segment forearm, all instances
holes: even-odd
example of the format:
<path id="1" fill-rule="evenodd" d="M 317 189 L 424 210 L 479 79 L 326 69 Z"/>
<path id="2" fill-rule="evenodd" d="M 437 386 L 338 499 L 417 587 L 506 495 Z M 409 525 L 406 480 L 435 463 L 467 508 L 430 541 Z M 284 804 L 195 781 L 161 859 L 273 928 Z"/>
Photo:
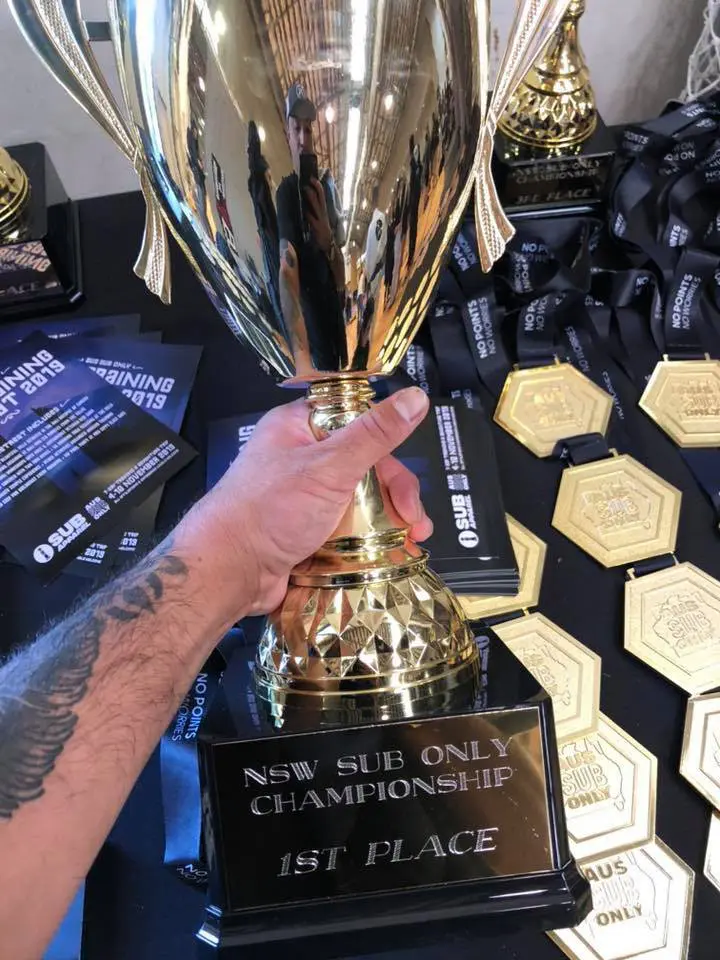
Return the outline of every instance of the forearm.
<path id="1" fill-rule="evenodd" d="M 33 960 L 39 958 L 101 846 L 132 787 L 198 671 L 222 634 L 251 605 L 238 598 L 251 590 L 234 563 L 218 562 L 218 532 L 200 509 L 183 520 L 173 535 L 129 573 L 118 579 L 0 669 L 0 848 L 3 852 L 4 880 L 0 903 L 0 960 Z"/>

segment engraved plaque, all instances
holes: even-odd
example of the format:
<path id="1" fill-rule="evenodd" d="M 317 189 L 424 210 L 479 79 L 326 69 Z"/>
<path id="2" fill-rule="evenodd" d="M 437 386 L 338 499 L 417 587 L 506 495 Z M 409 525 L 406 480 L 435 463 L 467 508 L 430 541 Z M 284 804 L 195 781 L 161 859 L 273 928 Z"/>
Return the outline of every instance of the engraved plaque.
<path id="1" fill-rule="evenodd" d="M 625 648 L 688 693 L 699 694 L 720 686 L 720 582 L 686 561 L 656 573 L 627 581 L 625 591 Z"/>
<path id="2" fill-rule="evenodd" d="M 655 960 L 683 960 L 688 954 L 694 887 L 694 872 L 658 837 L 651 842 L 608 858 L 594 859 L 583 864 L 581 869 L 592 887 L 593 909 L 583 922 L 573 929 L 552 932 L 548 936 L 573 960 L 626 960 L 649 957 Z"/>
<path id="3" fill-rule="evenodd" d="M 532 706 L 503 711 L 389 724 L 373 727 L 291 735 L 265 740 L 215 743 L 210 750 L 214 778 L 223 787 L 209 802 L 217 804 L 230 909 L 236 911 L 283 903 L 380 892 L 547 871 L 554 868 L 538 710 Z"/>
<path id="4" fill-rule="evenodd" d="M 654 835 L 657 767 L 656 758 L 625 732 L 600 713 L 596 731 L 590 735 L 566 741 L 559 748 L 562 786 L 571 850 L 578 860 L 607 855 L 614 851 L 649 841 Z"/>
<path id="5" fill-rule="evenodd" d="M 601 660 L 597 655 L 540 613 L 535 613 L 493 627 L 495 632 L 551 696 L 557 736 L 560 740 L 583 735 L 592 731 L 596 724 L 599 711 Z"/>
<path id="6" fill-rule="evenodd" d="M 568 363 L 560 363 L 549 366 L 512 371 L 506 379 L 494 416 L 497 423 L 539 457 L 547 457 L 551 455 L 557 443 L 567 438 L 588 433 L 604 433 L 607 428 L 612 407 L 612 400 L 608 394 Z"/>
<path id="7" fill-rule="evenodd" d="M 681 498 L 679 491 L 628 455 L 620 455 L 566 469 L 562 476 L 552 525 L 605 567 L 612 567 L 672 552 L 675 548 Z"/>
<path id="8" fill-rule="evenodd" d="M 720 360 L 677 361 L 665 360 L 657 365 L 638 404 L 680 447 L 714 447 L 720 445 Z"/>

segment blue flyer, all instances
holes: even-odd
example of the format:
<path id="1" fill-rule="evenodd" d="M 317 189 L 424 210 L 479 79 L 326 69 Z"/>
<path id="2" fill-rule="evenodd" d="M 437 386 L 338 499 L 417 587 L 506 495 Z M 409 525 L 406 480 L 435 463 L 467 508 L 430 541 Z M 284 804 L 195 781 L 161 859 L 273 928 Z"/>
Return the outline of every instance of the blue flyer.
<path id="1" fill-rule="evenodd" d="M 37 333 L 3 351 L 0 360 L 0 541 L 18 560 L 46 583 L 55 577 L 73 558 L 128 516 L 130 511 L 192 459 L 196 452 L 183 440 L 78 359 L 69 358 L 63 342 Z"/>
<path id="2" fill-rule="evenodd" d="M 156 343 L 135 339 L 75 337 L 63 343 L 61 348 L 85 363 L 99 376 L 118 389 L 130 400 L 176 433 L 180 431 L 202 351 L 200 346 Z M 142 504 L 132 511 L 123 527 L 112 530 L 100 541 L 93 542 L 68 567 L 66 572 L 76 575 L 94 577 L 101 575 L 115 565 L 145 551 L 153 532 L 163 490 L 158 489 Z"/>

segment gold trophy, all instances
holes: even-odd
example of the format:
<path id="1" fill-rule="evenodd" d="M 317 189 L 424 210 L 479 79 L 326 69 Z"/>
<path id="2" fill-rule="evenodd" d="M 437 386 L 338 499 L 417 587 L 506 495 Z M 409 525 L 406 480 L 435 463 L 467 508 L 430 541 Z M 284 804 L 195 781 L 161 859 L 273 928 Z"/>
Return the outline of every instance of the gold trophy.
<path id="1" fill-rule="evenodd" d="M 26 208 L 30 197 L 30 186 L 25 170 L 0 146 L 0 243 L 12 241 L 18 239 L 22 229 L 22 215 Z"/>
<path id="2" fill-rule="evenodd" d="M 38 315 L 67 307 L 82 297 L 81 284 L 82 275 L 79 245 L 79 223 L 77 207 L 68 197 L 46 150 L 41 143 L 27 143 L 5 149 L 0 146 L 0 319 L 5 320 Z"/>
<path id="3" fill-rule="evenodd" d="M 585 0 L 571 0 L 564 18 L 537 62 L 533 66 L 517 89 L 499 123 L 499 129 L 512 140 L 534 147 L 560 150 L 577 146 L 587 140 L 595 131 L 597 123 L 597 111 L 588 68 L 579 41 L 579 21 L 585 10 Z"/>
<path id="4" fill-rule="evenodd" d="M 535 207 L 541 209 L 597 205 L 613 158 L 614 144 L 598 113 L 589 70 L 579 40 L 579 22 L 586 9 L 586 0 L 570 0 L 564 17 L 540 56 L 517 88 L 499 122 L 498 156 L 501 162 L 502 196 L 509 209 Z"/>
<path id="5" fill-rule="evenodd" d="M 477 147 L 498 114 L 497 97 L 507 100 L 559 21 L 567 0 L 534 0 L 521 4 L 490 110 L 486 108 L 490 2 L 472 4 L 427 0 L 411 8 L 402 0 L 362 3 L 351 17 L 351 36 L 344 36 L 323 4 L 307 3 L 308 27 L 294 13 L 275 18 L 268 0 L 110 0 L 110 26 L 126 109 L 117 107 L 91 50 L 77 0 L 12 0 L 11 7 L 23 34 L 54 75 L 113 138 L 138 172 L 148 211 L 144 244 L 135 270 L 161 298 L 169 299 L 170 285 L 165 230 L 169 227 L 228 326 L 286 386 L 307 386 L 312 428 L 318 438 L 361 414 L 374 395 L 368 378 L 392 373 L 404 355 L 433 296 L 446 253 L 470 197 L 474 175 L 484 174 L 477 195 L 482 238 L 492 240 L 486 266 L 503 253 L 505 237 L 512 235 Z M 360 487 L 334 538 L 293 575 L 286 600 L 270 618 L 257 655 L 258 692 L 279 718 L 291 704 L 336 718 L 352 702 L 353 715 L 405 716 L 425 700 L 465 682 L 474 672 L 478 653 L 456 599 L 427 567 L 427 555 L 409 539 L 372 470 Z M 348 287 L 364 249 L 368 225 L 361 211 L 375 185 L 389 210 L 383 260 L 368 310 L 348 316 Z M 386 56 L 396 57 L 404 80 L 400 87 L 388 75 Z M 420 155 L 426 132 L 436 150 Z M 403 137 L 404 148 L 391 149 L 395 137 Z"/>
<path id="6" fill-rule="evenodd" d="M 361 414 L 374 397 L 370 379 L 393 374 L 422 322 L 474 186 L 480 251 L 488 270 L 514 232 L 500 205 L 489 168 L 497 119 L 560 21 L 568 0 L 524 0 L 519 6 L 498 83 L 489 99 L 490 0 L 296 0 L 109 0 L 110 29 L 125 109 L 116 105 L 94 58 L 77 0 L 9 0 L 16 22 L 50 71 L 111 136 L 137 171 L 147 205 L 146 235 L 135 271 L 166 301 L 170 295 L 166 230 L 174 236 L 218 311 L 234 334 L 285 387 L 306 388 L 311 428 L 319 441 Z M 573 923 L 587 907 L 587 885 L 578 873 L 565 843 L 560 785 L 554 783 L 552 716 L 547 696 L 509 653 L 499 648 L 492 668 L 521 678 L 518 706 L 508 709 L 506 684 L 491 716 L 481 711 L 494 702 L 482 677 L 487 661 L 454 596 L 428 567 L 426 553 L 410 540 L 374 470 L 364 478 L 332 539 L 293 572 L 286 598 L 269 619 L 253 661 L 254 693 L 266 709 L 243 707 L 247 689 L 226 674 L 222 694 L 233 701 L 234 735 L 203 735 L 203 820 L 211 875 L 218 878 L 201 939 L 216 945 L 230 929 L 240 944 L 246 909 L 280 903 L 262 937 L 308 936 L 316 917 L 319 937 L 327 920 L 326 899 L 338 892 L 352 905 L 338 912 L 337 929 L 352 929 L 353 947 L 362 927 L 348 915 L 375 916 L 371 892 L 391 889 L 408 903 L 414 887 L 429 885 L 456 910 L 452 879 L 478 882 L 465 916 L 518 909 L 535 922 Z M 385 787 L 379 836 L 364 835 L 378 815 L 335 822 L 345 808 L 370 794 L 352 779 L 353 757 L 372 749 L 388 772 L 427 744 L 427 764 L 447 764 L 426 738 L 464 741 L 473 789 L 488 789 L 489 813 L 502 825 L 456 836 L 451 852 L 475 850 L 475 858 L 451 857 L 440 875 L 424 863 L 398 865 L 401 840 L 420 848 L 430 820 L 401 777 Z M 283 773 L 314 778 L 308 796 L 269 787 Z M 451 825 L 475 814 L 465 801 L 454 806 L 440 799 L 433 814 Z M 275 812 L 335 805 L 324 817 L 275 818 Z M 491 891 L 489 877 L 514 875 L 516 885 Z M 353 297 L 360 273 L 366 277 L 367 297 Z M 418 903 L 411 908 L 419 923 L 429 913 Z M 496 829 L 508 838 L 502 849 L 493 842 Z M 343 850 L 358 853 L 342 867 Z"/>

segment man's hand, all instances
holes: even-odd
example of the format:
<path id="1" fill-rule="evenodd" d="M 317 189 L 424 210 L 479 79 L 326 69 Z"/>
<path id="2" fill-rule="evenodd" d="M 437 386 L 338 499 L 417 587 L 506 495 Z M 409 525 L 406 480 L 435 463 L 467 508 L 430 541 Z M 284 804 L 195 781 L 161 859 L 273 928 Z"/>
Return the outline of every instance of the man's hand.
<path id="1" fill-rule="evenodd" d="M 412 539 L 423 540 L 432 533 L 432 524 L 421 505 L 417 478 L 389 454 L 413 432 L 428 411 L 428 398 L 419 388 L 409 388 L 378 404 L 355 421 L 322 441 L 315 440 L 309 426 L 309 408 L 303 399 L 273 410 L 259 422 L 250 441 L 215 488 L 195 508 L 214 545 L 216 557 L 222 550 L 230 567 L 243 574 L 245 601 L 249 599 L 252 607 L 241 612 L 256 614 L 271 612 L 283 600 L 292 568 L 315 552 L 333 533 L 350 502 L 354 489 L 371 466 L 377 464 L 381 480 L 386 484 L 395 509 L 407 525 Z"/>
<path id="2" fill-rule="evenodd" d="M 305 189 L 305 195 L 307 202 L 307 219 L 315 240 L 322 251 L 327 255 L 330 251 L 332 240 L 332 232 L 329 221 L 325 196 L 322 185 L 317 179 L 313 178 Z"/>
<path id="3" fill-rule="evenodd" d="M 75 611 L 0 668 L 0 848 L 4 857 L 0 902 L 0 960 L 40 958 L 117 817 L 135 781 L 218 639 L 244 614 L 272 610 L 283 598 L 291 568 L 316 550 L 332 534 L 350 500 L 353 489 L 371 465 L 380 462 L 395 505 L 417 538 L 428 535 L 431 527 L 420 506 L 415 478 L 388 457 L 391 451 L 409 435 L 427 411 L 428 401 L 419 389 L 397 393 L 321 443 L 311 437 L 307 406 L 300 400 L 263 418 L 249 444 L 214 490 L 193 507 L 171 535 L 137 565 L 102 588 Z"/>

